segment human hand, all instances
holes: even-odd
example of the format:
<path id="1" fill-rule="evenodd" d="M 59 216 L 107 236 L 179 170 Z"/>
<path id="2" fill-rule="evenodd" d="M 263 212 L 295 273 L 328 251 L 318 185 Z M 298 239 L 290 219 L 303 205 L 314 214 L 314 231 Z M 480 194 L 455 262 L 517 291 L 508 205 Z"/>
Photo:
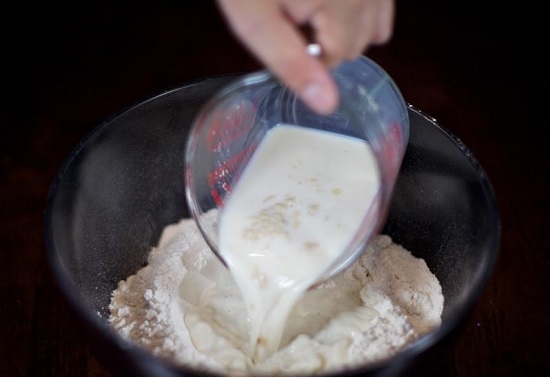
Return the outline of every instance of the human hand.
<path id="1" fill-rule="evenodd" d="M 216 0 L 234 33 L 253 54 L 285 84 L 291 89 L 311 108 L 321 114 L 330 114 L 338 104 L 338 91 L 328 69 L 346 60 L 354 60 L 371 45 L 387 43 L 393 32 L 395 5 L 394 0 Z M 322 51 L 322 60 L 310 55 L 307 51 L 308 42 L 300 29 L 301 25 L 308 25 L 313 31 L 314 43 L 320 44 Z"/>

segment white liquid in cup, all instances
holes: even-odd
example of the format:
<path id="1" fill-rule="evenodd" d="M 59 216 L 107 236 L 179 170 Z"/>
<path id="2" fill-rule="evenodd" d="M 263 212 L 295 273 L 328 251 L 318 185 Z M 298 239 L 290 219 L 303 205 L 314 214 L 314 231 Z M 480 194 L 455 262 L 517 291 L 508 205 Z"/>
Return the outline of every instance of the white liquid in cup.
<path id="1" fill-rule="evenodd" d="M 250 325 L 251 353 L 253 362 L 263 360 L 278 349 L 288 314 L 301 295 L 316 282 L 345 251 L 356 234 L 371 204 L 379 198 L 380 176 L 374 154 L 365 141 L 333 133 L 285 124 L 280 124 L 271 129 L 263 139 L 225 202 L 219 218 L 219 252 L 227 264 L 241 292 L 248 311 Z"/>

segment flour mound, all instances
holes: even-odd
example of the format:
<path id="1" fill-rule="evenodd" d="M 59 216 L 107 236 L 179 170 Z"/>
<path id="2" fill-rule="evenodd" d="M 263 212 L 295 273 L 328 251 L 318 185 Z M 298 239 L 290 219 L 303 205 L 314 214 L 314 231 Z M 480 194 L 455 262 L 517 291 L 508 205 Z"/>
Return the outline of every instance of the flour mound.
<path id="1" fill-rule="evenodd" d="M 126 279 L 119 282 L 116 290 L 112 293 L 109 322 L 122 336 L 137 343 L 161 357 L 183 364 L 201 363 L 204 358 L 194 349 L 185 326 L 179 303 L 180 290 L 183 280 L 190 270 L 201 270 L 213 256 L 204 239 L 193 221 L 187 219 L 175 224 L 167 226 L 162 233 L 158 246 L 152 249 L 148 258 L 148 265 Z"/>
<path id="2" fill-rule="evenodd" d="M 380 235 L 354 264 L 345 271 L 306 293 L 293 310 L 289 318 L 280 350 L 261 364 L 251 369 L 247 360 L 247 331 L 246 312 L 237 288 L 228 271 L 210 250 L 192 219 L 183 219 L 177 223 L 166 227 L 157 246 L 151 250 L 146 267 L 119 283 L 111 298 L 109 323 L 124 337 L 157 355 L 179 364 L 221 373 L 272 373 L 276 374 L 295 373 L 317 374 L 376 362 L 390 357 L 440 325 L 444 300 L 439 282 L 422 259 L 417 258 L 386 235 Z"/>

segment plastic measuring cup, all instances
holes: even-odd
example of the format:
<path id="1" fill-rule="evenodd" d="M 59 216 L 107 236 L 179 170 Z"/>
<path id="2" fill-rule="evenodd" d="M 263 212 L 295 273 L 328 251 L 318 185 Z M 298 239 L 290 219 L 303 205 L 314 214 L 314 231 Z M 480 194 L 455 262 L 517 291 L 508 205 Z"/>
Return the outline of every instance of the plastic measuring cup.
<path id="1" fill-rule="evenodd" d="M 195 119 L 188 137 L 185 157 L 186 197 L 190 211 L 209 246 L 225 264 L 218 247 L 217 218 L 208 214 L 213 209 L 222 209 L 224 203 L 259 143 L 270 129 L 280 124 L 290 124 L 313 128 L 362 139 L 369 144 L 376 158 L 381 182 L 373 204 L 365 215 L 357 233 L 344 253 L 320 279 L 326 279 L 349 266 L 384 225 L 395 182 L 408 141 L 409 133 L 409 121 L 406 103 L 393 80 L 379 65 L 364 55 L 355 60 L 343 63 L 331 71 L 340 92 L 340 102 L 336 111 L 329 115 L 321 115 L 308 108 L 293 92 L 282 84 L 267 70 L 243 76 L 223 89 L 204 105 Z"/>

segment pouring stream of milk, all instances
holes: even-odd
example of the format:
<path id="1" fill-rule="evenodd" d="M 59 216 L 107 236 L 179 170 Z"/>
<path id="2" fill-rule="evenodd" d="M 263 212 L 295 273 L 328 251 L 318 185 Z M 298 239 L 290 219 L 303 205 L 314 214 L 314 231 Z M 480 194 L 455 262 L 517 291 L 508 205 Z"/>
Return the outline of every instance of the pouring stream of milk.
<path id="1" fill-rule="evenodd" d="M 355 235 L 369 207 L 376 198 L 380 185 L 380 177 L 374 155 L 368 144 L 361 140 L 328 132 L 285 124 L 280 124 L 270 130 L 258 147 L 224 205 L 219 218 L 219 252 L 226 262 L 242 294 L 249 316 L 252 363 L 263 360 L 278 349 L 288 315 L 296 302 L 338 258 Z"/>

